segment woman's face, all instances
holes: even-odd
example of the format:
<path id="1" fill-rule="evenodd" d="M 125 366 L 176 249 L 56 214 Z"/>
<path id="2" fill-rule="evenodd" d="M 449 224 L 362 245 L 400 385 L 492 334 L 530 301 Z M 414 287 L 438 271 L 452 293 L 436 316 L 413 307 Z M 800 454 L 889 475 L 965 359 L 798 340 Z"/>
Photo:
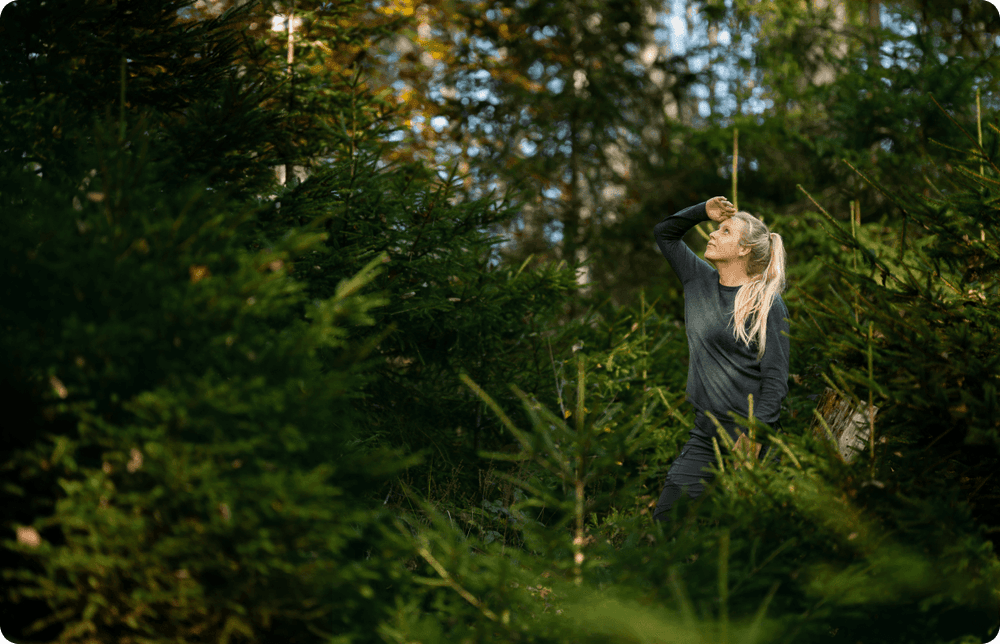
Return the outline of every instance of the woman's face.
<path id="1" fill-rule="evenodd" d="M 705 259 L 716 261 L 734 261 L 740 258 L 740 248 L 739 243 L 742 230 L 745 224 L 740 219 L 730 218 L 721 223 L 718 228 L 710 234 L 710 239 L 705 252 Z M 750 249 L 744 249 L 744 256 L 748 253 Z"/>

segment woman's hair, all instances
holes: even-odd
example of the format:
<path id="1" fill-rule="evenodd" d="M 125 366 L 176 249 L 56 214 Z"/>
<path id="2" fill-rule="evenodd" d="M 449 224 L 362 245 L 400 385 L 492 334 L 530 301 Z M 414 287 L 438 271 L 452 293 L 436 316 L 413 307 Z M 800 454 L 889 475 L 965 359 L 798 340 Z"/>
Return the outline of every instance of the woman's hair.
<path id="1" fill-rule="evenodd" d="M 781 237 L 776 233 L 771 233 L 764 223 L 747 212 L 739 211 L 732 217 L 744 223 L 739 246 L 752 249 L 746 257 L 747 271 L 752 280 L 741 287 L 737 294 L 734 305 L 733 319 L 735 336 L 749 347 L 752 339 L 756 338 L 758 346 L 758 361 L 762 359 L 765 350 L 767 317 L 776 295 L 783 292 L 786 286 L 785 273 L 785 254 Z M 744 327 L 748 317 L 752 318 L 749 335 Z"/>

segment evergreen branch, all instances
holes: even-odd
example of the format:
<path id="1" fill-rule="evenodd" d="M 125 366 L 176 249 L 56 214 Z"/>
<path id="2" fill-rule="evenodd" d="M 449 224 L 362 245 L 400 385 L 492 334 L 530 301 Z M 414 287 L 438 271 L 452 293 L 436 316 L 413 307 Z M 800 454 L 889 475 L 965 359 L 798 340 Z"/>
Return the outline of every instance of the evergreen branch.
<path id="1" fill-rule="evenodd" d="M 772 442 L 777 443 L 782 450 L 787 453 L 794 463 L 799 470 L 803 469 L 801 464 L 792 452 L 785 442 L 776 436 L 772 436 Z"/>
<path id="2" fill-rule="evenodd" d="M 822 262 L 817 262 L 811 271 L 807 275 L 797 280 L 794 286 L 795 290 L 803 290 L 804 286 L 811 283 L 822 271 L 824 267 Z"/>
<path id="3" fill-rule="evenodd" d="M 578 353 L 577 359 L 578 373 L 576 411 L 577 415 L 576 424 L 576 430 L 578 434 L 582 433 L 584 429 L 585 399 L 585 373 L 583 355 Z M 589 446 L 589 440 L 587 440 L 583 451 L 585 452 Z M 581 459 L 584 457 L 581 452 Z"/>
<path id="4" fill-rule="evenodd" d="M 729 624 L 728 607 L 728 566 L 730 539 L 729 529 L 727 528 L 723 532 L 719 540 L 719 553 L 718 584 L 720 607 L 720 640 L 724 643 L 728 643 L 728 628 Z"/>
<path id="5" fill-rule="evenodd" d="M 844 236 L 841 240 L 844 244 L 861 250 L 865 259 L 872 268 L 877 267 L 882 275 L 883 285 L 886 276 L 891 277 L 895 282 L 902 283 L 891 271 L 886 265 L 879 261 L 873 252 L 853 235 L 848 236 L 846 232 L 840 228 L 840 224 L 816 202 L 810 194 L 800 184 L 796 185 L 835 227 Z M 894 200 L 891 195 L 886 195 L 898 205 L 906 212 L 904 207 Z M 833 267 L 840 272 L 839 267 Z M 845 160 L 849 167 L 851 164 Z"/>
<path id="6" fill-rule="evenodd" d="M 806 195 L 809 199 L 826 218 L 839 229 L 840 227 L 839 223 L 821 206 L 816 201 L 805 189 L 801 184 L 797 184 L 797 188 Z"/>
<path id="7" fill-rule="evenodd" d="M 956 293 L 963 296 L 963 292 L 959 289 L 946 280 L 939 272 L 936 276 L 946 285 L 952 289 Z"/>
<path id="8" fill-rule="evenodd" d="M 768 607 L 782 582 L 780 580 L 773 583 L 752 622 L 746 635 L 747 641 L 755 642 L 760 626 Z"/>
<path id="9" fill-rule="evenodd" d="M 797 545 L 798 541 L 798 537 L 792 537 L 780 545 L 760 564 L 756 566 L 738 583 L 730 590 L 731 594 L 735 595 L 738 589 L 745 583 L 751 579 L 754 574 L 761 571 L 764 567 L 787 547 Z M 750 641 L 755 641 L 751 636 Z"/>
<path id="10" fill-rule="evenodd" d="M 981 488 L 996 472 L 991 472 L 990 474 L 981 480 L 977 486 L 970 495 L 970 498 L 975 496 Z"/>
<path id="11" fill-rule="evenodd" d="M 934 184 L 926 174 L 927 173 L 922 173 L 922 177 L 927 184 L 939 195 L 941 199 L 945 199 L 946 195 Z"/>
<path id="12" fill-rule="evenodd" d="M 679 412 L 676 408 L 669 411 L 671 415 L 680 420 L 682 425 L 686 428 L 690 428 L 690 425 L 685 417 L 683 417 Z M 655 390 L 661 398 L 665 406 L 670 409 L 670 405 L 664 396 L 659 387 L 658 386 Z"/>
<path id="13" fill-rule="evenodd" d="M 506 481 L 523 489 L 533 495 L 538 499 L 543 499 L 547 497 L 551 497 L 551 494 L 542 489 L 532 485 L 528 482 L 516 478 L 503 472 L 499 472 L 497 475 L 500 479 Z M 522 503 L 529 503 L 531 499 L 519 502 Z"/>
<path id="14" fill-rule="evenodd" d="M 908 214 L 906 207 L 895 198 L 895 195 L 888 193 L 878 182 L 873 180 L 853 166 L 847 159 L 841 159 L 864 180 L 903 210 L 904 214 Z"/>
<path id="15" fill-rule="evenodd" d="M 559 386 L 558 375 L 555 369 L 554 357 L 552 351 L 550 339 L 546 338 L 550 356 L 550 362 L 552 365 L 556 387 L 556 391 L 558 402 L 564 418 L 566 413 L 566 412 L 561 393 L 561 387 Z M 518 273 L 520 273 L 519 269 Z"/>
<path id="16" fill-rule="evenodd" d="M 668 580 L 672 594 L 674 595 L 675 600 L 681 607 L 680 611 L 685 624 L 687 628 L 690 632 L 695 632 L 697 628 L 694 617 L 694 613 L 692 604 L 685 591 L 680 585 L 680 579 L 676 572 L 676 568 L 672 567 L 669 573 Z"/>
<path id="17" fill-rule="evenodd" d="M 423 544 L 417 547 L 418 553 L 429 563 L 442 578 L 444 584 L 450 587 L 454 590 L 468 602 L 481 611 L 483 615 L 492 621 L 498 621 L 498 616 L 489 609 L 464 588 L 454 580 L 445 568 L 431 554 Z M 426 542 L 426 538 L 421 536 L 421 541 Z"/>
<path id="18" fill-rule="evenodd" d="M 992 168 L 1000 175 L 1000 170 L 986 154 L 985 151 L 979 143 L 967 132 L 957 122 L 937 101 L 932 94 L 928 94 L 938 107 L 948 118 L 973 144 L 980 153 L 983 158 L 987 160 Z"/>
<path id="19" fill-rule="evenodd" d="M 637 434 L 641 431 L 645 423 L 650 418 L 658 401 L 652 400 L 642 414 L 633 418 L 632 422 L 635 426 L 624 439 L 624 443 L 628 448 L 625 454 L 631 454 L 638 446 L 636 439 Z M 633 407 L 641 402 L 637 400 Z"/>
<path id="20" fill-rule="evenodd" d="M 531 443 L 523 432 L 516 428 L 510 419 L 491 397 L 474 382 L 471 379 L 465 372 L 459 374 L 459 378 L 483 400 L 497 415 L 501 421 L 511 432 L 524 448 L 530 448 Z"/>
<path id="21" fill-rule="evenodd" d="M 935 445 L 936 443 L 947 435 L 954 429 L 954 425 L 952 425 L 934 439 L 926 446 L 919 451 L 925 452 Z"/>
<path id="22" fill-rule="evenodd" d="M 543 430 L 538 433 L 546 445 L 551 455 L 558 456 L 558 472 L 553 471 L 561 478 L 572 479 L 574 475 L 573 471 L 559 448 L 552 440 L 551 433 Z M 543 419 L 548 421 L 553 426 L 563 431 L 563 435 L 569 434 L 569 428 L 563 419 L 558 417 L 547 408 L 536 403 L 531 403 L 536 411 L 540 412 Z M 516 394 L 524 401 L 528 400 L 527 396 L 515 385 L 510 385 Z"/>
<path id="23" fill-rule="evenodd" d="M 818 300 L 807 292 L 801 291 L 801 295 L 812 303 L 818 308 L 822 309 L 831 317 L 839 317 L 839 312 L 835 311 L 824 303 Z M 824 265 L 831 269 L 836 270 L 836 265 L 828 264 L 824 261 Z"/>
<path id="24" fill-rule="evenodd" d="M 995 185 L 1000 186 L 1000 181 L 988 178 L 973 171 L 963 166 L 958 166 L 957 170 L 972 178 L 978 182 L 990 183 Z"/>
<path id="25" fill-rule="evenodd" d="M 705 413 L 714 423 L 719 436 L 723 439 L 723 442 L 727 450 L 732 450 L 734 446 L 732 439 L 711 411 Z"/>
<path id="26" fill-rule="evenodd" d="M 830 367 L 831 370 L 840 382 L 842 388 L 840 388 L 831 380 L 827 374 L 820 374 L 827 384 L 841 399 L 850 401 L 856 403 L 860 403 L 855 396 L 847 394 L 846 391 L 848 388 L 839 375 L 836 369 L 835 365 L 831 364 Z"/>
<path id="27" fill-rule="evenodd" d="M 481 458 L 493 460 L 516 462 L 527 460 L 531 457 L 524 453 L 511 454 L 503 452 L 486 451 L 482 450 L 478 454 Z"/>
<path id="28" fill-rule="evenodd" d="M 851 371 L 840 370 L 831 364 L 831 369 L 836 369 L 840 374 L 840 380 L 849 380 L 861 386 L 868 387 L 877 391 L 880 396 L 887 400 L 891 400 L 891 396 L 883 390 L 881 386 L 873 380 L 862 375 L 856 374 Z"/>
<path id="29" fill-rule="evenodd" d="M 960 148 L 957 148 L 946 144 L 933 138 L 929 138 L 929 141 L 945 149 L 956 153 L 963 154 L 967 152 L 967 151 Z"/>
<path id="30" fill-rule="evenodd" d="M 725 472 L 723 460 L 716 435 L 712 437 L 713 448 L 717 461 L 719 468 L 720 473 Z M 722 432 L 718 434 L 720 436 L 726 432 Z"/>
<path id="31" fill-rule="evenodd" d="M 960 449 L 946 455 L 934 463 L 919 474 L 917 478 L 922 478 L 926 476 L 929 472 L 935 469 L 940 466 L 953 457 L 962 453 L 962 449 Z"/>

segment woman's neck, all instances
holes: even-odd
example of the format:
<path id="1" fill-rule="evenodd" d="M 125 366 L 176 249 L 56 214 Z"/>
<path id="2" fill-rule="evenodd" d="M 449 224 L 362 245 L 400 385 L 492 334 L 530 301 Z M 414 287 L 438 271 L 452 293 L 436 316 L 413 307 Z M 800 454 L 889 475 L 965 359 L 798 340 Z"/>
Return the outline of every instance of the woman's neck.
<path id="1" fill-rule="evenodd" d="M 730 287 L 741 286 L 752 281 L 742 266 L 724 265 L 718 265 L 719 283 L 724 286 Z"/>

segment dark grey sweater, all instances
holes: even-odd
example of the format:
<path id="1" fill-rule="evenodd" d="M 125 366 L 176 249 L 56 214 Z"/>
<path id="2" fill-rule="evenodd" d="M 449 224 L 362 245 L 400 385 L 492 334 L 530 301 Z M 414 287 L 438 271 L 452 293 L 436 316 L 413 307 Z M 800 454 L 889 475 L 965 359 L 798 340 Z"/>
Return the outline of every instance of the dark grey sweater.
<path id="1" fill-rule="evenodd" d="M 764 357 L 757 361 L 757 344 L 752 339 L 750 347 L 735 338 L 731 318 L 739 286 L 728 287 L 720 284 L 718 271 L 709 263 L 695 254 L 681 239 L 692 226 L 709 219 L 703 202 L 667 217 L 654 227 L 655 239 L 662 253 L 682 282 L 685 302 L 685 321 L 690 357 L 686 398 L 700 411 L 710 411 L 719 419 L 729 419 L 727 412 L 731 410 L 743 416 L 749 415 L 747 394 L 753 394 L 755 417 L 770 425 L 778 421 L 781 403 L 788 392 L 789 360 L 788 311 L 781 297 L 777 295 L 768 314 Z M 752 316 L 748 316 L 745 327 L 748 331 Z"/>

